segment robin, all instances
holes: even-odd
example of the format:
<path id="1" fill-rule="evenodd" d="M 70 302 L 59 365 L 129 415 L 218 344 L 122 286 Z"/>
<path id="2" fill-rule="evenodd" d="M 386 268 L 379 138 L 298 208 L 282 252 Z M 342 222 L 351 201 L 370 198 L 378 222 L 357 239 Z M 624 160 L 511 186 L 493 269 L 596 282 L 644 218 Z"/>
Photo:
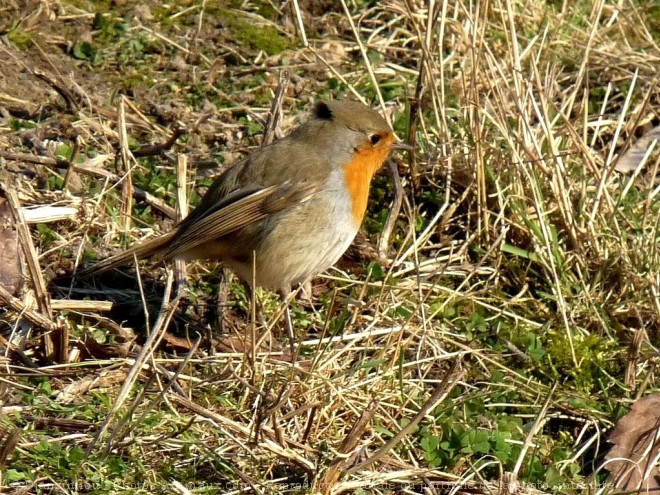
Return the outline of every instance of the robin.
<path id="1" fill-rule="evenodd" d="M 391 127 L 377 112 L 360 103 L 348 101 L 329 101 L 316 104 L 311 119 L 283 138 L 254 152 L 228 169 L 214 181 L 195 210 L 169 232 L 78 272 L 76 277 L 86 277 L 124 264 L 135 258 L 154 257 L 164 260 L 218 259 L 246 283 L 278 291 L 283 297 L 289 294 L 294 285 L 305 282 L 334 264 L 350 245 L 363 221 L 372 177 L 394 149 L 411 149 L 408 145 L 397 143 Z"/>

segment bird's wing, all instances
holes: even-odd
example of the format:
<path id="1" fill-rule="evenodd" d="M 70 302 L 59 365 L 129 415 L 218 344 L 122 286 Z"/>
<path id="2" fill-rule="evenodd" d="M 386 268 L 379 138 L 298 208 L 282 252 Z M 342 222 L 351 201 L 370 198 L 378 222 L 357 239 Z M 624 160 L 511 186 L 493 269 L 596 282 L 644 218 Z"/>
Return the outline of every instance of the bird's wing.
<path id="1" fill-rule="evenodd" d="M 320 187 L 321 182 L 299 181 L 300 182 L 286 181 L 278 186 L 262 187 L 249 186 L 233 192 L 207 209 L 192 222 L 185 222 L 180 225 L 164 256 L 167 260 L 176 258 L 208 242 L 217 240 L 263 219 L 288 207 L 307 201 Z"/>

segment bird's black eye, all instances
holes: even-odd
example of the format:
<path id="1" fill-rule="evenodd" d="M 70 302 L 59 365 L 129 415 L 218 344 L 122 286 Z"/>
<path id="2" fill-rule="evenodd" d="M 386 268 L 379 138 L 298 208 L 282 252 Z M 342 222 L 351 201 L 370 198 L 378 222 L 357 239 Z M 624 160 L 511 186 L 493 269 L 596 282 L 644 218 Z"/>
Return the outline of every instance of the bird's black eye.
<path id="1" fill-rule="evenodd" d="M 378 134 L 373 134 L 372 136 L 371 134 L 370 140 L 373 146 L 379 143 L 381 139 L 381 136 Z"/>

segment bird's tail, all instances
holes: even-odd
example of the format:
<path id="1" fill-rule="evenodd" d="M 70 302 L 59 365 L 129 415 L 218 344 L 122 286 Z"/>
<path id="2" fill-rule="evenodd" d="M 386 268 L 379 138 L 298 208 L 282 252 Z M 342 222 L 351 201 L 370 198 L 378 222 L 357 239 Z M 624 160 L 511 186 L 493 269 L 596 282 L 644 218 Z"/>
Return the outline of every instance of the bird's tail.
<path id="1" fill-rule="evenodd" d="M 164 250 L 169 244 L 177 232 L 177 229 L 153 239 L 138 244 L 127 250 L 117 254 L 83 269 L 76 271 L 74 275 L 76 279 L 82 279 L 105 272 L 128 263 L 135 258 L 140 259 L 158 254 Z"/>
<path id="2" fill-rule="evenodd" d="M 191 217 L 192 221 L 184 221 L 172 231 L 156 238 L 139 244 L 125 251 L 74 273 L 77 279 L 89 277 L 127 263 L 133 259 L 159 255 L 166 260 L 180 257 L 216 239 L 221 239 L 230 234 L 264 219 L 290 206 L 308 201 L 320 188 L 321 182 L 298 182 L 286 181 L 279 185 L 266 187 L 248 187 L 211 204 L 199 215 Z"/>

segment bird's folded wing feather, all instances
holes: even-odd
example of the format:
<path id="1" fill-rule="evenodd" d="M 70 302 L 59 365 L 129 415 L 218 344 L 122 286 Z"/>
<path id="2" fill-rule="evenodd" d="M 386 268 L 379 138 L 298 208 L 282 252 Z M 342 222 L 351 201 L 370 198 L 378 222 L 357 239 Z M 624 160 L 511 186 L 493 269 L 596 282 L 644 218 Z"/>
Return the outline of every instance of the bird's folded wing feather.
<path id="1" fill-rule="evenodd" d="M 173 259 L 208 242 L 214 241 L 261 220 L 288 207 L 307 201 L 319 188 L 321 184 L 314 182 L 294 182 L 288 181 L 279 185 L 262 188 L 256 188 L 252 187 L 239 190 L 233 193 L 224 200 L 208 210 L 193 222 L 182 224 L 168 248 L 165 255 L 166 259 Z"/>

